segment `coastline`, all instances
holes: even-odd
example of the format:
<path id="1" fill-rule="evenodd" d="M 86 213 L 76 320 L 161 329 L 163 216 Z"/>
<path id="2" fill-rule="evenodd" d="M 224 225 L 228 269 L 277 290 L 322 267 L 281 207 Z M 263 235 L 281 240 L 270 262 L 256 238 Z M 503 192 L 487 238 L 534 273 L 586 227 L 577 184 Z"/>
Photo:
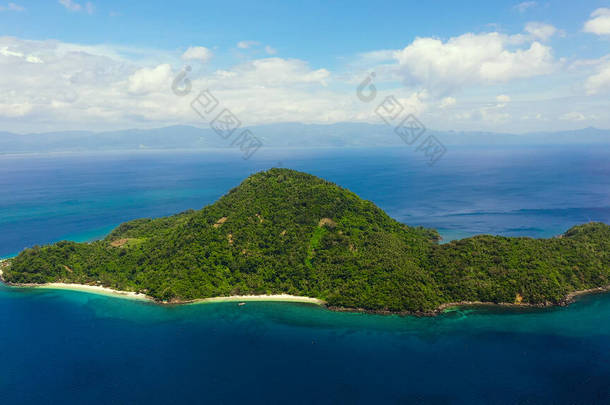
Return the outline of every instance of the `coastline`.
<path id="1" fill-rule="evenodd" d="M 171 301 L 159 301 L 151 297 L 144 294 L 131 291 L 116 290 L 108 287 L 94 285 L 67 283 L 25 284 L 14 284 L 5 282 L 2 277 L 2 270 L 0 270 L 0 282 L 8 287 L 17 288 L 27 288 L 57 290 L 67 290 L 94 294 L 141 301 L 145 301 L 161 305 L 190 305 L 210 303 L 233 302 L 282 302 L 305 303 L 313 304 L 321 306 L 325 306 L 326 302 L 320 299 L 309 297 L 289 295 L 290 294 L 248 295 L 222 296 L 183 301 L 179 300 Z"/>
<path id="2" fill-rule="evenodd" d="M 332 311 L 389 315 L 437 316 L 447 312 L 452 309 L 463 307 L 494 307 L 517 308 L 545 308 L 566 306 L 574 302 L 577 297 L 590 294 L 602 293 L 610 291 L 610 285 L 575 291 L 569 293 L 558 303 L 547 302 L 538 304 L 522 303 L 500 303 L 476 301 L 464 301 L 441 304 L 433 310 L 427 311 L 403 311 L 373 310 L 361 308 L 355 308 L 328 306 L 324 300 L 316 298 L 286 294 L 251 295 L 243 295 L 223 296 L 186 300 L 159 301 L 145 294 L 129 291 L 116 290 L 108 287 L 93 285 L 66 283 L 26 284 L 14 284 L 5 282 L 3 278 L 2 263 L 8 259 L 0 259 L 0 282 L 8 287 L 69 290 L 148 302 L 161 305 L 192 305 L 210 303 L 233 302 L 282 302 L 307 303 L 322 306 Z"/>
<path id="3" fill-rule="evenodd" d="M 269 302 L 294 302 L 315 304 L 321 306 L 325 306 L 326 302 L 320 299 L 311 297 L 288 295 L 290 294 L 271 294 L 269 295 L 245 295 L 223 296 L 198 299 L 182 302 L 177 302 L 175 303 L 188 305 L 195 304 L 213 303 L 226 302 L 260 302 L 264 301 Z"/>
<path id="4" fill-rule="evenodd" d="M 32 284 L 16 285 L 16 287 L 57 290 L 66 290 L 82 292 L 100 295 L 143 301 L 153 301 L 152 298 L 140 293 L 127 291 L 115 290 L 107 287 L 92 285 L 64 283 L 48 283 L 46 284 Z"/>
<path id="5" fill-rule="evenodd" d="M 444 314 L 453 309 L 472 307 L 491 307 L 516 309 L 520 308 L 525 309 L 547 308 L 558 307 L 565 307 L 571 304 L 580 296 L 610 292 L 610 285 L 606 286 L 598 287 L 570 292 L 558 303 L 547 302 L 535 304 L 527 303 L 501 303 L 477 301 L 466 301 L 447 303 L 442 304 L 433 310 L 425 311 L 400 311 L 378 310 L 373 310 L 362 308 L 353 308 L 329 306 L 326 309 L 339 312 L 366 313 L 368 314 L 387 315 L 416 316 L 419 317 L 432 317 Z"/>
<path id="6" fill-rule="evenodd" d="M 116 290 L 106 287 L 93 285 L 66 283 L 26 284 L 15 284 L 7 283 L 2 280 L 2 283 L 6 286 L 16 288 L 27 288 L 57 290 L 68 290 L 127 299 L 150 302 L 155 304 L 164 305 L 189 305 L 210 303 L 231 302 L 295 302 L 315 304 L 322 306 L 326 305 L 325 301 L 316 298 L 284 294 L 262 295 L 247 295 L 225 296 L 214 297 L 183 301 L 182 300 L 166 301 L 159 301 L 145 294 L 129 291 Z"/>
<path id="7" fill-rule="evenodd" d="M 361 308 L 355 308 L 328 306 L 324 300 L 317 298 L 284 294 L 222 296 L 188 300 L 159 301 L 145 294 L 129 291 L 116 290 L 106 287 L 93 285 L 66 283 L 26 284 L 16 284 L 6 283 L 2 278 L 2 273 L 0 269 L 0 282 L 6 286 L 17 288 L 28 288 L 58 290 L 68 290 L 133 300 L 144 301 L 160 305 L 192 305 L 229 302 L 285 302 L 314 304 L 336 312 L 346 312 L 385 315 L 408 315 L 422 317 L 437 316 L 456 308 L 471 307 L 537 308 L 564 307 L 574 302 L 577 297 L 591 294 L 602 293 L 610 291 L 610 286 L 599 287 L 571 292 L 559 303 L 555 304 L 549 302 L 538 304 L 523 303 L 519 304 L 511 303 L 500 303 L 476 301 L 467 301 L 442 304 L 432 311 L 403 311 L 373 310 Z"/>
<path id="8" fill-rule="evenodd" d="M 93 294 L 133 300 L 155 302 L 152 298 L 140 293 L 127 291 L 115 290 L 107 287 L 92 285 L 81 284 L 63 283 L 30 284 L 14 284 L 5 282 L 2 278 L 2 272 L 0 269 L 0 283 L 5 286 L 11 288 L 26 288 L 37 289 L 60 290 L 68 290 Z"/>
<path id="9" fill-rule="evenodd" d="M 434 317 L 449 312 L 454 309 L 470 307 L 493 307 L 533 309 L 538 308 L 560 307 L 565 306 L 572 302 L 555 304 L 551 303 L 535 304 L 528 304 L 500 303 L 476 301 L 462 301 L 464 302 L 445 303 L 432 310 L 424 311 L 401 311 L 379 310 L 373 310 L 362 308 L 353 308 L 329 306 L 327 309 L 338 312 L 345 312 L 360 313 L 380 315 L 394 315 L 405 316 L 428 317 Z M 583 292 L 582 295 L 587 294 Z"/>
<path id="10" fill-rule="evenodd" d="M 153 303 L 159 305 L 192 305 L 229 302 L 279 302 L 306 303 L 321 306 L 331 311 L 385 315 L 393 315 L 427 317 L 437 316 L 455 309 L 465 307 L 493 307 L 516 308 L 539 308 L 564 307 L 574 302 L 577 297 L 590 294 L 602 293 L 610 291 L 610 286 L 599 287 L 571 292 L 559 303 L 524 304 L 484 302 L 480 301 L 467 301 L 442 304 L 432 311 L 402 311 L 374 310 L 358 308 L 328 306 L 325 301 L 317 298 L 285 294 L 221 296 L 182 301 L 183 300 L 160 301 L 141 293 L 111 289 L 107 287 L 83 284 L 63 283 L 31 284 L 16 284 L 6 283 L 2 278 L 2 273 L 0 269 L 0 280 L 5 286 L 17 288 L 28 288 L 58 290 L 67 290 Z"/>
<path id="11" fill-rule="evenodd" d="M 548 302 L 536 304 L 526 303 L 495 303 L 491 302 L 469 301 L 442 304 L 434 311 L 441 313 L 454 308 L 474 306 L 490 306 L 497 307 L 520 308 L 539 308 L 564 307 L 574 302 L 577 297 L 585 295 L 601 293 L 610 291 L 610 285 L 592 288 L 583 290 L 579 290 L 568 293 L 560 302 L 556 303 Z"/>
<path id="12" fill-rule="evenodd" d="M 21 288 L 51 289 L 58 290 L 68 290 L 122 298 L 149 302 L 161 305 L 188 305 L 209 303 L 230 302 L 282 302 L 305 303 L 313 304 L 321 306 L 326 306 L 326 302 L 321 299 L 310 297 L 298 296 L 287 294 L 241 295 L 211 297 L 191 300 L 184 300 L 160 301 L 144 294 L 131 291 L 116 290 L 111 288 L 97 285 L 93 285 L 70 283 L 63 283 L 59 282 L 40 284 L 15 284 L 6 282 L 3 278 L 2 263 L 9 259 L 0 259 L 0 282 L 8 287 Z"/>

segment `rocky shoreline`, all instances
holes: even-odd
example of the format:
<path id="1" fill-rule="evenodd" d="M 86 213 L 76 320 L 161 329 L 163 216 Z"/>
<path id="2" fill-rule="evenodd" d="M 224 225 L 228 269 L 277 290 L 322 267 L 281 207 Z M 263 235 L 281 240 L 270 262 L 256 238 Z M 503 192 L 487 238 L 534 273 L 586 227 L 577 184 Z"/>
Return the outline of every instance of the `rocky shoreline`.
<path id="1" fill-rule="evenodd" d="M 574 302 L 577 297 L 584 295 L 602 293 L 610 291 L 610 285 L 601 287 L 597 287 L 589 289 L 576 291 L 569 293 L 558 303 L 547 302 L 534 304 L 530 303 L 500 303 L 476 301 L 465 301 L 448 303 L 442 304 L 433 310 L 427 311 L 401 311 L 379 310 L 373 310 L 361 308 L 352 308 L 332 306 L 326 306 L 330 310 L 340 312 L 365 313 L 369 314 L 388 315 L 414 316 L 421 317 L 432 317 L 440 315 L 452 308 L 469 307 L 487 307 L 510 308 L 518 309 L 519 308 L 528 309 L 558 307 L 564 307 L 569 305 Z"/>

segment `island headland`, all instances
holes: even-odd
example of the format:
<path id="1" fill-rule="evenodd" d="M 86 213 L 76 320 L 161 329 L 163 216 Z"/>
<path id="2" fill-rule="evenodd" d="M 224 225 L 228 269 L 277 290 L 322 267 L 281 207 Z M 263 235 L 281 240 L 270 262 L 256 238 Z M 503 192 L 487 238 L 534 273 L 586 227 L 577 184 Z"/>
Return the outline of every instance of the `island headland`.
<path id="1" fill-rule="evenodd" d="M 579 293 L 605 290 L 610 283 L 610 226 L 602 223 L 590 223 L 574 226 L 558 237 L 546 239 L 481 235 L 443 244 L 437 231 L 403 224 L 391 218 L 374 204 L 335 184 L 311 175 L 287 169 L 271 169 L 250 176 L 216 202 L 199 210 L 189 210 L 169 217 L 136 219 L 120 225 L 102 240 L 89 243 L 62 241 L 51 245 L 28 248 L 15 257 L 0 262 L 0 278 L 9 285 L 54 288 L 77 288 L 106 293 L 120 292 L 123 296 L 169 304 L 231 300 L 279 300 L 315 303 L 336 310 L 431 315 L 453 306 L 490 304 L 537 307 L 568 304 Z"/>

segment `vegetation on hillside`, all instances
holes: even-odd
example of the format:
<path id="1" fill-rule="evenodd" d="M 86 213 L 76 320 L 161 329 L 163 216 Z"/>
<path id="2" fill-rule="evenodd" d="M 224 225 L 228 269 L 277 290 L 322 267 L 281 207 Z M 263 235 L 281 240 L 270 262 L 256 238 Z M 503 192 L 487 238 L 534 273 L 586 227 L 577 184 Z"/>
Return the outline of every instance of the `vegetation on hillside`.
<path id="1" fill-rule="evenodd" d="M 322 298 L 331 306 L 393 311 L 430 311 L 444 303 L 464 301 L 543 303 L 559 303 L 570 291 L 610 285 L 610 226 L 597 222 L 574 227 L 559 238 L 547 239 L 513 238 L 484 235 L 440 245 L 436 230 L 407 226 L 394 220 L 373 204 L 334 184 L 307 174 L 285 169 L 273 169 L 251 176 L 212 205 L 159 219 L 138 219 L 120 225 L 103 240 L 90 243 L 60 242 L 52 245 L 27 249 L 14 258 L 4 273 L 4 280 L 13 283 L 65 282 L 102 285 L 117 289 L 141 292 L 162 301 L 181 301 L 225 295 L 286 293 Z"/>

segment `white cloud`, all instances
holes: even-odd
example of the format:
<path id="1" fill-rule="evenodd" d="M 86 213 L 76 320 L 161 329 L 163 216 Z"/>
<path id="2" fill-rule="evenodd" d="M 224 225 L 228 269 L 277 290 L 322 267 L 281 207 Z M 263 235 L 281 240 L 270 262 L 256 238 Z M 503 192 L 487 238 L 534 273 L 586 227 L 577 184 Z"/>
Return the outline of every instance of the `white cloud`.
<path id="1" fill-rule="evenodd" d="M 274 87 L 287 85 L 316 83 L 324 86 L 330 77 L 330 72 L 325 69 L 311 70 L 305 61 L 294 59 L 286 59 L 275 57 L 258 59 L 238 65 L 229 70 L 220 70 L 214 73 L 220 85 L 233 88 L 253 86 L 259 88 L 270 86 Z M 232 79 L 229 81 L 225 80 L 228 78 Z"/>
<path id="2" fill-rule="evenodd" d="M 537 2 L 535 1 L 524 1 L 526 2 L 522 2 L 514 6 L 515 9 L 517 10 L 521 13 L 523 13 L 529 9 L 534 7 L 537 6 Z"/>
<path id="3" fill-rule="evenodd" d="M 25 58 L 26 61 L 32 63 L 38 63 L 36 64 L 45 63 L 39 57 L 32 55 L 27 55 Z"/>
<path id="4" fill-rule="evenodd" d="M 0 56 L 14 57 L 22 59 L 30 63 L 43 63 L 43 61 L 38 57 L 34 55 L 26 55 L 20 52 L 18 52 L 10 50 L 8 46 L 3 46 L 5 47 L 0 47 Z"/>
<path id="5" fill-rule="evenodd" d="M 378 63 L 387 62 L 395 60 L 395 56 L 396 50 L 390 49 L 385 49 L 383 50 L 379 50 L 362 53 L 358 55 L 360 60 L 363 62 L 374 63 Z"/>
<path id="6" fill-rule="evenodd" d="M 558 117 L 562 120 L 567 121 L 582 121 L 586 119 L 585 115 L 579 112 L 570 112 Z"/>
<path id="7" fill-rule="evenodd" d="M 212 58 L 213 54 L 208 48 L 200 46 L 190 47 L 183 53 L 182 58 L 184 60 L 196 60 L 205 64 Z"/>
<path id="8" fill-rule="evenodd" d="M 592 95 L 608 91 L 610 91 L 610 60 L 607 59 L 605 63 L 602 63 L 598 69 L 597 73 L 592 75 L 587 78 L 584 85 L 587 94 Z"/>
<path id="9" fill-rule="evenodd" d="M 0 103 L 0 117 L 13 118 L 26 116 L 32 109 L 32 105 L 28 103 L 9 103 L 11 104 L 4 103 Z"/>
<path id="10" fill-rule="evenodd" d="M 0 5 L 0 12 L 5 11 L 13 11 L 20 12 L 25 11 L 25 8 L 17 4 L 10 2 L 9 2 L 7 6 L 4 6 Z"/>
<path id="11" fill-rule="evenodd" d="M 93 14 L 95 9 L 95 6 L 90 2 L 86 2 L 84 7 L 79 3 L 73 0 L 58 0 L 58 2 L 68 10 L 77 12 L 80 11 L 84 11 L 88 13 L 89 14 Z"/>
<path id="12" fill-rule="evenodd" d="M 530 43 L 529 47 L 513 49 L 515 42 L 522 42 L 524 38 L 517 38 L 495 33 L 474 34 L 470 33 L 451 38 L 445 42 L 435 38 L 418 38 L 402 50 L 394 52 L 394 56 L 398 63 L 398 72 L 403 78 L 406 84 L 423 86 L 437 93 L 449 93 L 459 89 L 466 85 L 506 82 L 513 79 L 528 78 L 551 73 L 555 68 L 555 61 L 552 55 L 551 48 L 536 41 Z"/>
<path id="13" fill-rule="evenodd" d="M 172 83 L 178 72 L 178 66 L 174 68 L 168 63 L 146 64 L 123 57 L 121 51 L 107 46 L 85 46 L 55 41 L 35 41 L 0 36 L 0 125 L 4 130 L 31 131 L 69 129 L 104 129 L 181 124 L 206 125 L 192 110 L 190 103 L 199 90 L 209 88 L 225 107 L 229 108 L 247 124 L 284 121 L 317 122 L 350 120 L 355 116 L 352 106 L 367 109 L 355 98 L 346 103 L 345 93 L 330 91 L 323 85 L 330 80 L 330 72 L 324 69 L 312 69 L 306 62 L 295 59 L 269 58 L 253 60 L 203 76 L 194 72 L 189 73 L 193 91 L 188 97 L 178 97 L 171 90 Z M 34 63 L 26 59 L 39 58 L 42 63 Z"/>
<path id="14" fill-rule="evenodd" d="M 252 47 L 260 45 L 261 44 L 257 41 L 249 40 L 245 41 L 241 41 L 237 43 L 237 47 L 241 49 L 248 49 Z"/>
<path id="15" fill-rule="evenodd" d="M 24 57 L 23 53 L 12 51 L 8 49 L 10 48 L 6 46 L 1 48 L 0 49 L 0 55 L 5 56 L 11 56 L 15 57 L 22 58 Z"/>
<path id="16" fill-rule="evenodd" d="M 368 66 L 355 84 L 347 80 L 353 72 L 331 72 L 321 66 L 312 66 L 303 60 L 272 57 L 254 59 L 211 72 L 199 68 L 189 72 L 193 90 L 188 96 L 179 97 L 171 91 L 171 85 L 180 68 L 180 53 L 148 49 L 135 50 L 109 45 L 82 45 L 51 40 L 36 41 L 0 36 L 0 126 L 5 130 L 22 132 L 73 129 L 106 129 L 154 127 L 175 124 L 207 125 L 191 108 L 190 103 L 200 90 L 208 89 L 246 125 L 277 122 L 318 122 L 361 121 L 380 123 L 374 109 L 386 96 L 394 95 L 407 110 L 414 113 L 429 128 L 442 129 L 505 131 L 551 130 L 587 125 L 610 127 L 607 111 L 606 81 L 601 80 L 608 58 L 577 66 L 569 72 L 570 83 L 580 80 L 582 93 L 575 99 L 555 88 L 546 88 L 544 82 L 536 77 L 516 86 L 505 86 L 504 80 L 480 70 L 475 62 L 472 73 L 466 70 L 461 62 L 456 62 L 456 76 L 448 66 L 446 71 L 434 66 L 429 70 L 442 73 L 434 83 L 462 89 L 459 96 L 433 92 L 419 82 L 416 88 L 405 87 L 400 81 L 387 81 L 383 70 Z M 478 57 L 477 48 L 457 47 L 484 64 L 491 60 L 498 63 L 507 58 L 511 63 L 520 50 L 526 53 L 533 43 L 523 42 L 515 44 L 514 37 L 501 40 L 491 59 Z M 364 103 L 355 96 L 356 87 L 374 70 L 378 94 L 374 102 Z M 585 116 L 585 120 L 559 120 L 567 111 L 565 105 L 572 105 Z M 588 78 L 592 95 L 584 96 L 584 84 Z M 544 119 L 534 119 L 531 114 L 543 114 Z M 559 77 L 552 76 L 553 83 L 562 83 Z M 406 69 L 395 61 L 392 68 Z M 443 51 L 449 42 L 440 42 Z M 565 89 L 579 90 L 566 84 Z M 512 70 L 509 77 L 519 77 Z M 520 69 L 529 70 L 527 65 Z"/>
<path id="17" fill-rule="evenodd" d="M 163 64 L 153 68 L 143 68 L 138 70 L 128 78 L 128 89 L 130 93 L 139 95 L 152 93 L 153 92 L 166 91 L 173 79 L 172 67 L 168 64 Z"/>
<path id="18" fill-rule="evenodd" d="M 256 48 L 262 45 L 260 42 L 252 40 L 244 40 L 246 41 L 241 41 L 237 43 L 237 47 L 240 49 L 245 49 L 243 50 Z M 264 48 L 265 53 L 269 55 L 275 55 L 278 51 L 269 45 L 265 45 Z"/>
<path id="19" fill-rule="evenodd" d="M 452 97 L 446 97 L 442 99 L 439 105 L 439 108 L 443 109 L 444 108 L 450 107 L 456 104 L 456 99 Z"/>
<path id="20" fill-rule="evenodd" d="M 600 35 L 610 35 L 610 8 L 599 8 L 591 13 L 591 18 L 584 24 L 583 31 Z"/>
<path id="21" fill-rule="evenodd" d="M 562 33 L 558 29 L 551 25 L 539 22 L 528 22 L 525 27 L 525 31 L 531 35 L 536 39 L 545 42 L 553 36 Z"/>
<path id="22" fill-rule="evenodd" d="M 477 126 L 479 130 L 486 127 L 489 128 L 496 128 L 500 125 L 508 123 L 511 117 L 511 114 L 505 111 L 503 103 L 498 105 L 495 105 L 470 108 L 461 111 L 457 111 L 451 115 L 444 114 L 443 117 L 445 121 L 450 120 L 452 125 L 461 124 L 468 122 Z"/>

